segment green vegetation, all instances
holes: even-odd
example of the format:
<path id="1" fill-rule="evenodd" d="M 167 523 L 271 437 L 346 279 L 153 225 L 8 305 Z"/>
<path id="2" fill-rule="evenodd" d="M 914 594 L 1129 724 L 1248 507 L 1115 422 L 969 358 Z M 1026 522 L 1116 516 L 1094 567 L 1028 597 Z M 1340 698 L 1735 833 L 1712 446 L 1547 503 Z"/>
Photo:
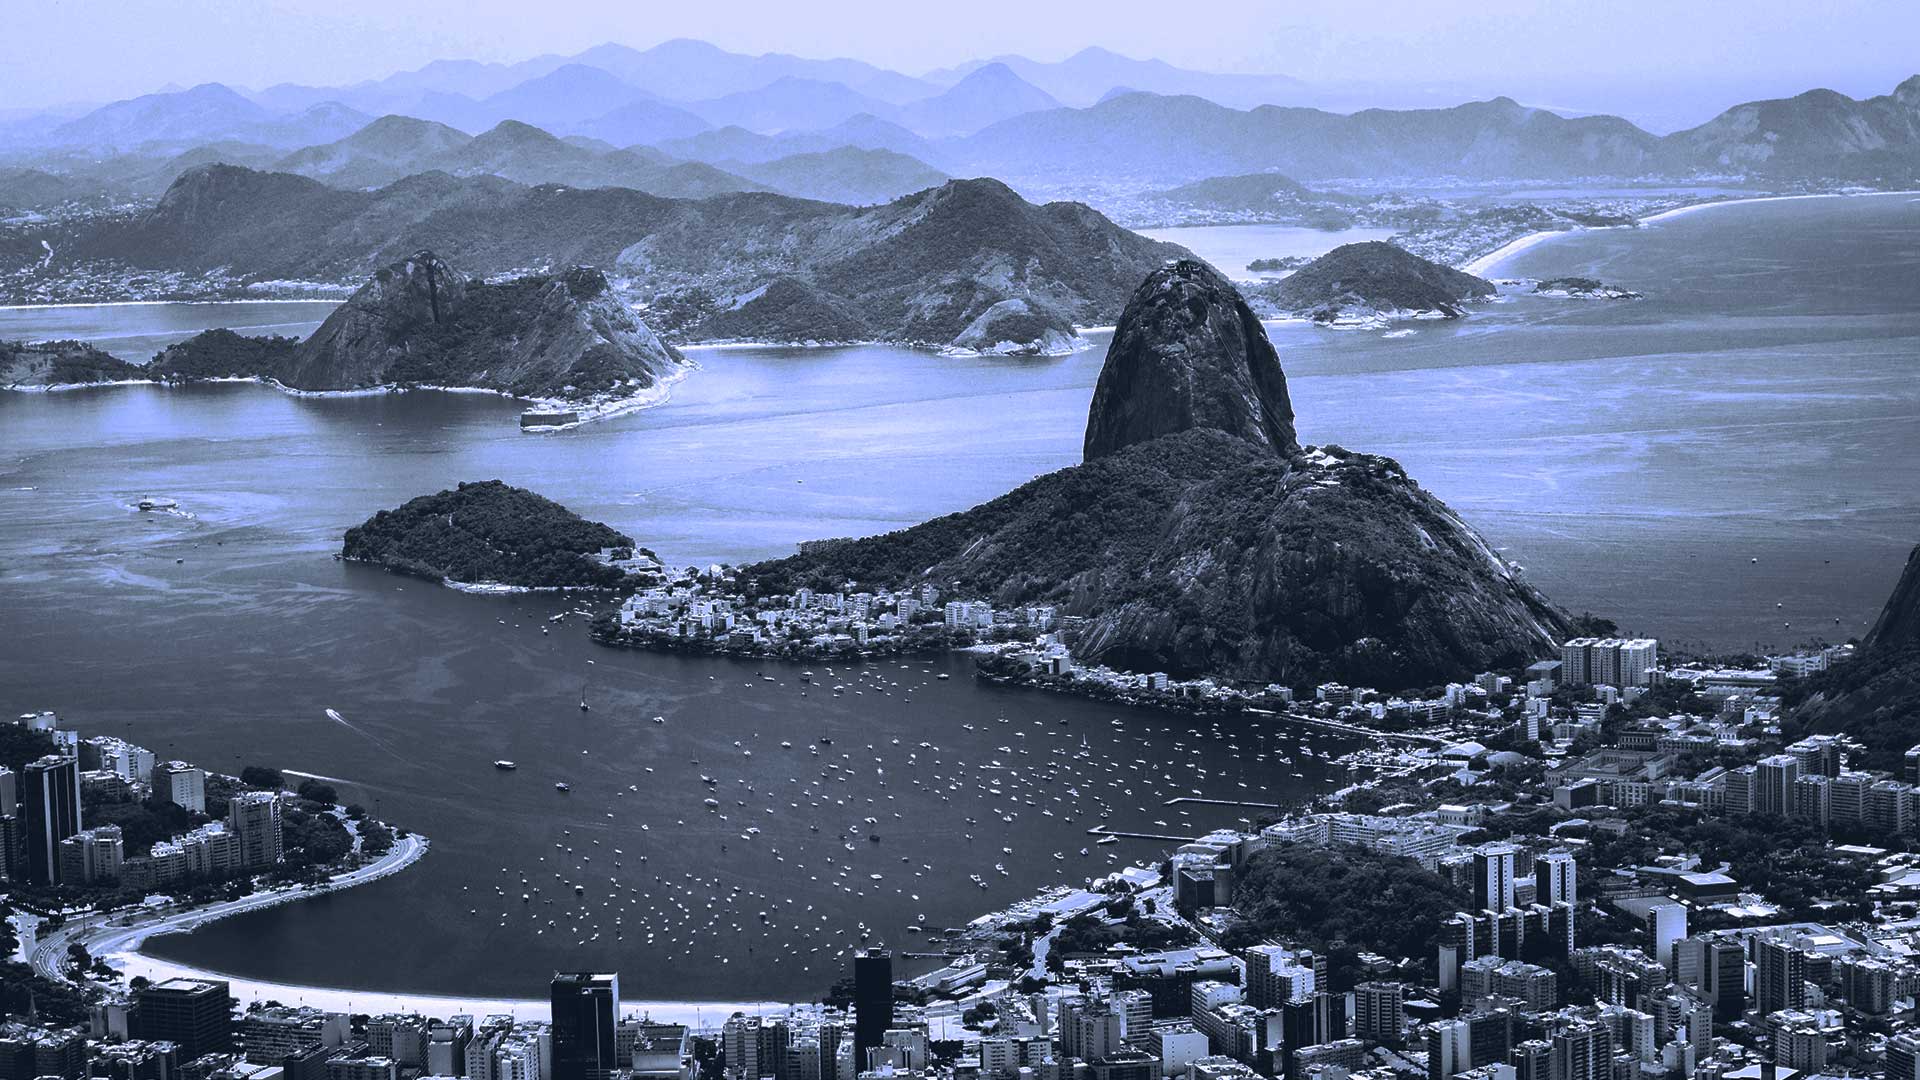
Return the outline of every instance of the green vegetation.
<path id="1" fill-rule="evenodd" d="M 1282 281 L 1253 287 L 1253 294 L 1264 298 L 1283 311 L 1314 313 L 1315 317 L 1347 307 L 1361 307 L 1379 311 L 1437 311 L 1451 315 L 1461 314 L 1460 303 L 1493 295 L 1497 291 L 1491 282 L 1416 256 L 1384 240 L 1343 245 L 1308 264 Z"/>
<path id="2" fill-rule="evenodd" d="M 1620 837 L 1596 830 L 1586 859 L 1595 870 L 1652 864 L 1659 854 L 1698 853 L 1709 868 L 1721 861 L 1729 863 L 1732 877 L 1782 907 L 1786 918 L 1812 917 L 1819 902 L 1837 897 L 1861 897 L 1875 881 L 1870 864 L 1833 851 L 1829 835 L 1811 823 L 1758 815 L 1702 815 L 1696 809 L 1654 806 L 1627 811 L 1628 832 Z"/>
<path id="3" fill-rule="evenodd" d="M 1048 952 L 1048 967 L 1056 972 L 1064 970 L 1064 961 L 1068 956 L 1105 953 L 1111 946 L 1124 944 L 1143 951 L 1150 951 L 1185 947 L 1197 943 L 1196 935 L 1185 925 L 1144 917 L 1136 911 L 1127 910 L 1119 922 L 1114 923 L 1099 915 L 1087 914 L 1077 916 L 1060 925 Z"/>
<path id="4" fill-rule="evenodd" d="M 1244 919 L 1227 934 L 1226 948 L 1238 948 L 1270 939 L 1298 942 L 1339 959 L 1359 950 L 1430 960 L 1433 956 L 1442 920 L 1470 905 L 1470 896 L 1415 861 L 1357 847 L 1335 848 L 1279 843 L 1253 856 L 1236 882 L 1234 905 Z M 1333 973 L 1334 987 L 1342 990 L 1351 984 L 1352 970 Z"/>
<path id="5" fill-rule="evenodd" d="M 486 582 L 525 587 L 615 587 L 626 577 L 623 571 L 588 557 L 602 549 L 631 550 L 635 541 L 605 525 L 583 519 L 560 505 L 535 494 L 494 480 L 460 484 L 456 489 L 416 498 L 396 509 L 382 511 L 346 533 L 342 552 L 346 558 L 378 564 L 394 571 L 435 580 L 474 583 Z"/>
<path id="6" fill-rule="evenodd" d="M 16 775 L 22 772 L 26 764 L 53 752 L 54 746 L 51 736 L 45 731 L 33 730 L 19 724 L 0 724 L 0 764 L 13 771 Z"/>
<path id="7" fill-rule="evenodd" d="M 1920 741 L 1914 718 L 1920 717 L 1920 644 L 1899 644 L 1864 648 L 1854 658 L 1815 675 L 1786 684 L 1783 689 L 1789 715 L 1782 732 L 1789 739 L 1812 733 L 1842 733 L 1857 739 L 1867 747 L 1866 758 L 1855 765 L 1893 771 L 1901 769 L 1905 750 Z"/>
<path id="8" fill-rule="evenodd" d="M 147 379 L 149 375 L 145 369 L 124 362 L 89 344 L 72 340 L 33 343 L 0 340 L 0 386 L 53 386 Z"/>
<path id="9" fill-rule="evenodd" d="M 148 370 L 155 375 L 183 381 L 223 378 L 249 378 L 274 375 L 281 371 L 298 343 L 296 339 L 277 336 L 256 337 L 243 335 L 227 329 L 212 329 L 167 347 L 155 356 Z"/>

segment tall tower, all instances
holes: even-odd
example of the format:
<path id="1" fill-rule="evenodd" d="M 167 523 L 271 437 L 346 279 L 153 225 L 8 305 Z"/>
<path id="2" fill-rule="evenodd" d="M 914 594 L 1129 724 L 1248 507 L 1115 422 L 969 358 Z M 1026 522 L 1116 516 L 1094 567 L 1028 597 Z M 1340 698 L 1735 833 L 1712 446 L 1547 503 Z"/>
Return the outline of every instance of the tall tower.
<path id="1" fill-rule="evenodd" d="M 550 987 L 551 1003 L 553 1080 L 605 1080 L 617 1067 L 615 1045 L 619 993 L 616 973 L 556 973 Z"/>
<path id="2" fill-rule="evenodd" d="M 1515 878 L 1518 850 L 1508 845 L 1496 845 L 1474 852 L 1474 898 L 1476 909 L 1502 912 L 1515 907 Z"/>
<path id="3" fill-rule="evenodd" d="M 30 881 L 42 884 L 57 884 L 59 880 L 59 843 L 81 830 L 81 802 L 77 758 L 58 755 L 48 755 L 26 765 L 23 776 L 27 874 Z"/>
<path id="4" fill-rule="evenodd" d="M 893 989 L 891 953 L 884 949 L 857 950 L 854 955 L 855 1057 L 856 1072 L 867 1069 L 866 1059 L 868 1049 L 881 1044 L 885 1033 L 893 1025 Z"/>

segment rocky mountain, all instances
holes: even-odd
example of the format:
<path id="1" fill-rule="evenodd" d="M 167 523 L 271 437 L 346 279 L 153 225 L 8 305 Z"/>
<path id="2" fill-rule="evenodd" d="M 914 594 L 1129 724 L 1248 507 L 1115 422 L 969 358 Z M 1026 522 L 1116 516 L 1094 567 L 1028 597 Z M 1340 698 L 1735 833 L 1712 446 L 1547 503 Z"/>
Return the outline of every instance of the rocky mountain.
<path id="1" fill-rule="evenodd" d="M 1302 685 L 1330 677 L 1398 688 L 1427 684 L 1546 656 L 1570 624 L 1565 614 L 1542 598 L 1470 527 L 1390 460 L 1331 447 L 1300 449 L 1293 439 L 1283 373 L 1244 300 L 1213 271 L 1191 262 L 1156 271 L 1135 293 L 1120 321 L 1090 414 L 1086 463 L 1045 475 L 990 503 L 888 535 L 808 544 L 800 554 L 742 569 L 763 591 L 854 583 L 892 587 L 930 580 L 955 594 L 989 596 L 1001 605 L 1048 601 L 1085 620 L 1071 646 L 1079 658 L 1126 669 Z M 1151 396 L 1166 407 L 1146 409 L 1131 394 Z M 1210 383 L 1217 378 L 1234 386 L 1223 395 Z M 1190 417 L 1184 429 L 1160 417 Z"/>
<path id="2" fill-rule="evenodd" d="M 0 340 L 0 390 L 38 389 L 144 379 L 148 377 L 146 370 L 124 362 L 89 344 L 77 341 L 24 342 Z"/>
<path id="3" fill-rule="evenodd" d="M 1332 325 L 1431 314 L 1452 318 L 1464 315 L 1463 303 L 1495 295 L 1493 283 L 1414 255 L 1384 240 L 1343 245 L 1316 259 L 1279 282 L 1258 286 L 1257 295 L 1276 309 Z"/>
<path id="4" fill-rule="evenodd" d="M 1093 460 L 1166 435 L 1194 429 L 1220 430 L 1287 458 L 1298 452 L 1294 415 L 1281 365 L 1254 312 L 1227 279 L 1201 262 L 1185 260 L 1150 275 L 1129 300 L 1122 323 L 1117 327 L 1096 386 L 1084 443 L 1085 459 Z"/>
<path id="5" fill-rule="evenodd" d="M 810 321 L 830 314 L 837 331 L 859 323 L 857 338 L 946 345 L 996 303 L 1023 298 L 1053 331 L 1072 336 L 1072 326 L 1111 323 L 1141 276 L 1184 250 L 1125 231 L 1080 203 L 1030 204 L 996 180 L 957 180 L 878 206 L 857 208 L 766 194 L 725 195 L 701 200 L 664 199 L 629 190 L 525 187 L 490 176 L 415 175 L 376 191 L 344 191 L 298 176 L 212 165 L 183 175 L 151 211 L 131 219 L 106 221 L 58 250 L 60 258 L 109 258 L 137 268 L 224 269 L 249 279 L 352 280 L 427 248 L 475 274 L 488 276 L 538 266 L 596 265 L 652 297 L 654 326 L 677 339 L 846 340 Z"/>
<path id="6" fill-rule="evenodd" d="M 1920 639 L 1920 545 L 1909 553 L 1902 573 L 1869 634 L 1860 643 L 1857 656 L 1788 687 L 1785 696 L 1790 709 L 1789 729 L 1796 734 L 1846 732 L 1867 746 L 1867 768 L 1901 769 L 1905 751 L 1920 739 Z"/>
<path id="7" fill-rule="evenodd" d="M 628 572 L 613 561 L 649 555 L 629 537 L 601 523 L 584 519 L 555 502 L 496 480 L 458 484 L 457 488 L 415 498 L 392 510 L 383 510 L 345 533 L 341 554 L 348 560 L 379 565 L 392 571 L 441 582 L 526 588 L 612 588 L 624 582 Z"/>
<path id="8" fill-rule="evenodd" d="M 834 150 L 791 155 L 763 163 L 728 165 L 721 168 L 781 192 L 799 197 L 856 205 L 870 205 L 888 202 L 914 192 L 941 185 L 950 177 L 915 158 L 889 151 L 841 147 Z"/>
<path id="9" fill-rule="evenodd" d="M 1756 101 L 1737 105 L 1703 125 L 1671 135 L 1665 141 L 1668 160 L 1680 166 L 1775 175 L 1837 177 L 1920 176 L 1920 74 L 1903 81 L 1892 93 L 1860 101 L 1827 89 L 1811 90 L 1791 98 Z"/>
<path id="10" fill-rule="evenodd" d="M 677 373 L 685 361 L 612 295 L 604 275 L 588 266 L 493 284 L 468 277 L 431 252 L 423 251 L 380 270 L 309 337 L 295 346 L 284 339 L 246 339 L 225 331 L 209 331 L 162 351 L 153 366 L 156 373 L 169 376 L 258 375 L 297 390 L 340 390 L 399 385 L 482 387 L 522 397 L 576 400 L 629 397 Z"/>

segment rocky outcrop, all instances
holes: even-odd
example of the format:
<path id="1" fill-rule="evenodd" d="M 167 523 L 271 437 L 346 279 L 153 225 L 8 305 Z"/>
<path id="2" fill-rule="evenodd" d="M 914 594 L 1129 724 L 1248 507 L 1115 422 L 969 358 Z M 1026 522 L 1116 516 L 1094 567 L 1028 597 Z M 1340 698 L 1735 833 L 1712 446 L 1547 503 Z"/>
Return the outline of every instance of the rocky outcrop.
<path id="1" fill-rule="evenodd" d="M 1909 555 L 1900 579 L 1872 629 L 1863 641 L 1864 647 L 1873 648 L 1910 646 L 1920 644 L 1920 544 Z"/>
<path id="2" fill-rule="evenodd" d="M 1455 318 L 1464 314 L 1464 303 L 1493 296 L 1497 291 L 1493 283 L 1425 259 L 1381 240 L 1343 245 L 1313 261 L 1281 281 L 1259 287 L 1258 294 L 1280 312 L 1301 316 L 1328 325 L 1372 324 L 1388 319 L 1422 315 Z"/>
<path id="3" fill-rule="evenodd" d="M 1032 356 L 1061 355 L 1073 351 L 1078 334 L 1070 321 L 1053 313 L 1039 311 L 1025 299 L 1011 298 L 995 304 L 977 317 L 948 344 L 947 351 L 960 354 L 1022 355 Z"/>
<path id="4" fill-rule="evenodd" d="M 484 387 L 527 397 L 578 398 L 648 388 L 684 362 L 679 353 L 659 340 L 610 290 L 601 272 L 584 267 L 496 284 L 471 280 L 430 252 L 424 251 L 381 270 L 295 349 L 276 378 L 289 387 L 306 390 L 336 390 L 399 384 Z"/>
<path id="5" fill-rule="evenodd" d="M 396 572 L 454 584 L 534 588 L 610 588 L 622 584 L 636 568 L 657 563 L 651 552 L 636 548 L 633 539 L 604 524 L 588 520 L 532 492 L 493 480 L 459 484 L 457 488 L 415 498 L 392 510 L 383 510 L 345 533 L 341 555 L 345 559 L 379 565 Z"/>
<path id="6" fill-rule="evenodd" d="M 1282 456 L 1298 451 L 1293 412 L 1282 367 L 1257 317 L 1234 287 L 1213 269 L 1196 260 L 1181 260 L 1150 274 L 1130 299 L 1117 326 L 1093 397 L 1084 443 L 1084 455 L 1088 461 L 1161 436 L 1198 428 L 1224 431 Z"/>
<path id="7" fill-rule="evenodd" d="M 1124 669 L 1303 685 L 1329 678 L 1399 689 L 1521 664 L 1549 653 L 1571 623 L 1448 507 L 1421 489 L 1394 461 L 1331 447 L 1302 450 L 1296 441 L 1284 377 L 1274 350 L 1241 296 L 1213 270 L 1187 262 L 1157 270 L 1133 296 L 1107 356 L 1089 420 L 1085 464 L 1050 473 L 992 502 L 885 536 L 808 544 L 800 555 L 744 568 L 764 592 L 855 583 L 896 588 L 930 580 L 958 595 L 988 596 L 998 604 L 1050 603 L 1084 620 L 1071 645 L 1079 658 Z"/>

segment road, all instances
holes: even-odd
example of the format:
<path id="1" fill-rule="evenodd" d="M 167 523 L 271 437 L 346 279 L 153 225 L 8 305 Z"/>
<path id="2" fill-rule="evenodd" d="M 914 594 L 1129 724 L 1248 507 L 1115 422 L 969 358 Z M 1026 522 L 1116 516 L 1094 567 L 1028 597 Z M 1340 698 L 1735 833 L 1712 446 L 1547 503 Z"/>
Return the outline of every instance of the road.
<path id="1" fill-rule="evenodd" d="M 67 969 L 70 947 L 78 942 L 95 958 L 136 948 L 147 938 L 156 934 L 188 931 L 222 918 L 364 884 L 404 869 L 425 855 L 430 842 L 424 837 L 409 835 L 397 838 L 391 850 L 371 862 L 334 875 L 322 884 L 277 887 L 232 900 L 194 907 L 127 908 L 73 919 L 58 929 L 46 932 L 29 957 L 36 973 L 55 982 L 75 982 Z"/>

